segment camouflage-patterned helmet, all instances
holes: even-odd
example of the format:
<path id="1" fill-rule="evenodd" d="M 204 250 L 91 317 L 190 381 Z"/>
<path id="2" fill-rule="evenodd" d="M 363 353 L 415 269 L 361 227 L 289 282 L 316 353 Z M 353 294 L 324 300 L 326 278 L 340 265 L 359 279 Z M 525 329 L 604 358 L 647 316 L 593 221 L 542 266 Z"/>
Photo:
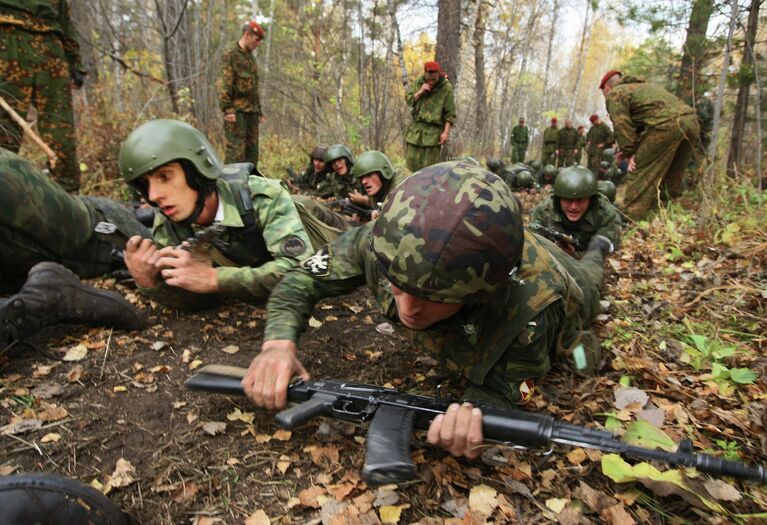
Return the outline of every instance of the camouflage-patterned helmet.
<path id="1" fill-rule="evenodd" d="M 361 154 L 355 162 L 351 171 L 352 177 L 361 178 L 372 173 L 380 173 L 383 179 L 388 180 L 394 178 L 394 169 L 390 161 L 386 155 L 376 150 L 369 150 Z"/>
<path id="2" fill-rule="evenodd" d="M 601 180 L 597 182 L 598 192 L 607 197 L 610 201 L 614 203 L 615 201 L 617 191 L 616 186 L 612 181 L 606 180 Z"/>
<path id="3" fill-rule="evenodd" d="M 392 190 L 372 231 L 372 248 L 379 267 L 390 282 L 407 293 L 433 302 L 459 304 L 481 302 L 508 292 L 509 274 L 520 262 L 524 240 L 520 205 L 504 181 L 487 170 L 463 161 L 452 161 L 429 166 L 415 173 Z"/>
<path id="4" fill-rule="evenodd" d="M 530 167 L 531 167 L 533 171 L 537 172 L 541 170 L 542 164 L 540 160 L 536 159 L 530 162 Z"/>
<path id="5" fill-rule="evenodd" d="M 611 148 L 607 148 L 602 151 L 602 153 L 601 157 L 603 161 L 612 162 L 614 161 L 615 153 L 615 151 Z"/>
<path id="6" fill-rule="evenodd" d="M 145 123 L 134 130 L 121 145 L 118 160 L 120 173 L 126 182 L 132 183 L 142 176 L 170 162 L 185 159 L 191 162 L 202 177 L 212 180 L 217 179 L 222 172 L 224 167 L 204 134 L 192 126 L 181 121 L 166 119 L 159 119 Z"/>
<path id="7" fill-rule="evenodd" d="M 486 161 L 487 168 L 495 174 L 499 174 L 503 168 L 504 164 L 501 159 L 490 157 Z"/>
<path id="8" fill-rule="evenodd" d="M 343 144 L 336 144 L 329 147 L 326 152 L 324 159 L 326 163 L 331 163 L 336 160 L 340 158 L 346 158 L 350 168 L 354 165 L 355 160 L 353 154 L 347 146 Z"/>
<path id="9" fill-rule="evenodd" d="M 594 174 L 589 169 L 582 167 L 573 167 L 564 170 L 557 175 L 553 188 L 553 193 L 556 197 L 575 200 L 590 197 L 597 193 L 597 180 Z"/>
<path id="10" fill-rule="evenodd" d="M 516 178 L 516 183 L 517 187 L 524 188 L 528 189 L 534 187 L 534 179 L 532 174 L 528 170 L 524 170 L 517 173 Z"/>

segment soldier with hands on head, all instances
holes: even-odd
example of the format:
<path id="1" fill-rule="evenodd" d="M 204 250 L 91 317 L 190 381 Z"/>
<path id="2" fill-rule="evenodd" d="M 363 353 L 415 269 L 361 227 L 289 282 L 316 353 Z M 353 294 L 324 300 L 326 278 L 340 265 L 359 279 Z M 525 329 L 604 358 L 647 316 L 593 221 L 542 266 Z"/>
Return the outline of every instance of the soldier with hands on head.
<path id="1" fill-rule="evenodd" d="M 285 406 L 288 385 L 294 375 L 310 378 L 298 356 L 297 340 L 307 324 L 315 303 L 325 297 L 343 295 L 366 283 L 382 313 L 399 324 L 417 350 L 432 353 L 468 383 L 464 398 L 505 408 L 529 399 L 534 386 L 551 368 L 551 356 L 557 353 L 575 360 L 576 367 L 593 373 L 598 361 L 599 346 L 570 346 L 590 338 L 583 336 L 597 312 L 602 268 L 608 241 L 597 238 L 581 262 L 570 257 L 548 241 L 523 229 L 520 205 L 503 180 L 471 162 L 452 161 L 423 168 L 392 189 L 377 221 L 342 234 L 333 244 L 323 248 L 286 275 L 270 297 L 262 352 L 254 358 L 243 381 L 244 392 L 259 406 L 271 409 Z M 476 445 L 481 442 L 482 412 L 470 405 L 452 405 L 445 415 L 436 418 L 428 432 L 429 440 L 460 456 L 477 457 Z"/>
<path id="2" fill-rule="evenodd" d="M 542 157 L 541 161 L 543 165 L 551 165 L 556 166 L 558 157 L 560 155 L 559 146 L 559 135 L 560 131 L 557 125 L 557 118 L 553 117 L 551 120 L 551 125 L 544 130 L 543 139 Z"/>
<path id="3" fill-rule="evenodd" d="M 76 137 L 71 88 L 81 89 L 86 73 L 82 65 L 75 30 L 70 19 L 69 6 L 67 0 L 0 0 L 0 96 L 24 119 L 31 104 L 37 111 L 37 126 L 42 140 L 51 147 L 57 158 L 51 175 L 67 192 L 79 191 L 81 174 L 76 151 Z M 0 146 L 18 154 L 23 138 L 23 130 L 4 110 L 0 109 Z"/>
<path id="4" fill-rule="evenodd" d="M 229 163 L 250 162 L 257 168 L 259 155 L 259 125 L 263 117 L 259 92 L 258 67 L 254 52 L 266 35 L 263 27 L 255 21 L 249 21 L 243 26 L 241 38 L 222 56 L 222 70 L 219 88 L 219 106 L 224 115 L 224 132 L 226 147 L 225 161 Z"/>
<path id="5" fill-rule="evenodd" d="M 576 163 L 576 158 L 578 151 L 579 143 L 579 139 L 577 131 L 573 126 L 572 120 L 566 118 L 564 127 L 559 132 L 559 142 L 558 146 L 559 154 L 559 167 L 569 167 Z"/>
<path id="6" fill-rule="evenodd" d="M 440 161 L 441 146 L 447 143 L 451 128 L 455 121 L 456 115 L 453 86 L 436 61 L 429 61 L 424 64 L 424 74 L 418 77 L 406 94 L 406 101 L 413 119 L 406 132 L 406 166 L 412 172 Z"/>
<path id="7" fill-rule="evenodd" d="M 529 131 L 525 124 L 525 118 L 520 116 L 518 125 L 514 126 L 511 133 L 511 138 L 512 152 L 511 159 L 512 163 L 523 163 L 525 160 L 526 153 L 529 143 Z"/>
<path id="8" fill-rule="evenodd" d="M 663 88 L 632 76 L 623 76 L 619 71 L 611 70 L 604 75 L 599 86 L 604 95 L 608 112 L 615 128 L 615 137 L 620 149 L 615 161 L 619 163 L 623 158 L 628 159 L 628 171 L 625 181 L 618 191 L 618 203 L 627 215 L 637 218 L 644 216 L 656 203 L 658 190 L 663 196 L 676 197 L 681 193 L 683 179 L 695 146 L 699 144 L 700 134 L 698 119 L 694 109 Z"/>

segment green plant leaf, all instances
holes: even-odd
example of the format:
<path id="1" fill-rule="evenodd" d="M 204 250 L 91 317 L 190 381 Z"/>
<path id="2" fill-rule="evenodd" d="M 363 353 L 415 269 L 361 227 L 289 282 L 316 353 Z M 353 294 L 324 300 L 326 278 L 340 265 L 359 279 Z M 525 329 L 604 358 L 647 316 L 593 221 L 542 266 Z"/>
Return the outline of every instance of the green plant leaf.
<path id="1" fill-rule="evenodd" d="M 755 372 L 748 368 L 735 368 L 730 370 L 730 379 L 734 382 L 740 384 L 751 384 L 755 381 L 758 376 Z"/>
<path id="2" fill-rule="evenodd" d="M 737 348 L 730 346 L 726 346 L 718 348 L 711 353 L 712 356 L 717 359 L 722 359 L 733 356 L 737 353 Z"/>
<path id="3" fill-rule="evenodd" d="M 660 429 L 645 420 L 637 420 L 629 424 L 626 431 L 621 440 L 626 443 L 652 449 L 660 448 L 667 451 L 673 450 L 676 446 L 675 442 Z"/>
<path id="4" fill-rule="evenodd" d="M 711 374 L 715 380 L 722 380 L 730 378 L 730 373 L 729 369 L 725 366 L 719 363 L 714 362 L 712 366 Z"/>
<path id="5" fill-rule="evenodd" d="M 690 338 L 698 351 L 704 355 L 708 356 L 710 350 L 708 344 L 708 339 L 706 336 L 697 334 L 691 334 Z"/>

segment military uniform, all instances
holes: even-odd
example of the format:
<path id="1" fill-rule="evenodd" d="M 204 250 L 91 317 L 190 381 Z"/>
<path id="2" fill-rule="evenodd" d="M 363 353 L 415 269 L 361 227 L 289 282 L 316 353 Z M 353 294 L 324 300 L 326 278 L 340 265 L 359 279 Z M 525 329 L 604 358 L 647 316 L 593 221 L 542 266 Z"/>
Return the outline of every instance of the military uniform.
<path id="1" fill-rule="evenodd" d="M 553 127 L 547 127 L 544 131 L 543 137 L 542 160 L 543 165 L 557 165 L 557 160 L 556 151 L 559 145 L 559 136 L 560 132 L 559 128 Z"/>
<path id="2" fill-rule="evenodd" d="M 598 194 L 591 198 L 589 208 L 579 221 L 575 222 L 569 221 L 562 211 L 557 198 L 551 195 L 547 197 L 534 208 L 531 214 L 531 223 L 551 228 L 575 238 L 583 246 L 587 246 L 592 238 L 596 235 L 603 235 L 611 241 L 616 249 L 619 247 L 621 235 L 621 220 L 619 212 L 604 195 Z"/>
<path id="3" fill-rule="evenodd" d="M 526 126 L 518 125 L 512 129 L 511 137 L 512 151 L 511 159 L 513 163 L 523 163 L 525 160 L 526 152 L 529 142 L 529 131 Z"/>
<path id="4" fill-rule="evenodd" d="M 326 199 L 333 198 L 339 200 L 349 197 L 347 195 L 355 190 L 360 191 L 360 187 L 357 181 L 352 177 L 350 172 L 345 175 L 340 175 L 331 170 L 322 182 L 317 185 L 316 196 Z"/>
<path id="5" fill-rule="evenodd" d="M 83 278 L 93 278 L 109 272 L 115 265 L 111 252 L 113 247 L 110 242 L 100 240 L 94 233 L 94 226 L 101 221 L 113 222 L 126 236 L 140 235 L 147 238 L 151 236 L 150 232 L 136 220 L 132 212 L 115 202 L 105 198 L 70 195 L 22 158 L 0 147 L 0 208 L 7 211 L 0 215 L 0 283 L 14 289 L 24 282 L 30 269 L 39 262 L 48 261 L 62 264 Z"/>
<path id="6" fill-rule="evenodd" d="M 463 376 L 470 383 L 465 398 L 506 406 L 523 401 L 533 380 L 543 377 L 551 367 L 551 357 L 555 350 L 564 353 L 597 314 L 603 253 L 590 251 L 582 262 L 574 260 L 545 239 L 522 230 L 519 204 L 509 195 L 503 198 L 516 209 L 491 201 L 493 192 L 481 191 L 483 185 L 497 187 L 499 179 L 481 168 L 458 161 L 431 166 L 433 178 L 420 186 L 416 174 L 391 194 L 378 221 L 348 232 L 301 263 L 300 267 L 288 273 L 270 296 L 264 340 L 286 339 L 296 341 L 306 326 L 315 302 L 322 298 L 349 293 L 366 283 L 383 315 L 398 320 L 391 283 L 410 294 L 412 289 L 429 290 L 437 302 L 457 302 L 449 298 L 449 290 L 467 290 L 466 300 L 457 314 L 424 330 L 403 329 L 416 348 L 432 353 L 452 371 Z M 481 232 L 468 225 L 460 238 L 489 235 L 510 240 L 494 254 L 465 245 L 449 245 L 454 236 L 444 235 L 449 223 L 463 229 L 465 221 L 450 216 L 455 209 L 465 207 L 467 198 L 476 208 L 470 219 L 486 226 Z M 402 229 L 401 221 L 409 222 L 420 200 L 445 218 Z M 388 242 L 406 243 L 405 259 L 387 260 L 380 250 L 389 250 Z M 518 246 L 521 260 L 510 274 L 507 268 L 513 245 Z M 461 172 L 476 176 L 479 183 L 468 190 L 459 178 Z M 462 259 L 459 266 L 440 260 L 445 255 Z M 508 231 L 517 220 L 519 232 Z M 482 300 L 486 293 L 494 296 L 496 300 Z M 433 193 L 436 183 L 445 191 Z M 409 282 L 410 275 L 424 276 Z M 489 286 L 498 278 L 502 285 Z M 448 295 L 439 300 L 447 285 Z"/>
<path id="7" fill-rule="evenodd" d="M 598 173 L 600 166 L 602 152 L 605 148 L 609 148 L 614 142 L 614 136 L 608 125 L 603 122 L 598 123 L 600 124 L 592 125 L 586 136 L 587 145 L 588 167 L 593 173 Z"/>
<path id="8" fill-rule="evenodd" d="M 586 146 L 586 135 L 578 133 L 578 150 L 576 156 L 576 160 L 577 164 L 581 165 L 582 161 L 583 153 Z"/>
<path id="9" fill-rule="evenodd" d="M 223 217 L 217 222 L 227 228 L 210 255 L 216 267 L 219 290 L 217 294 L 198 294 L 162 283 L 154 288 L 142 288 L 143 292 L 152 299 L 167 306 L 180 309 L 189 309 L 213 307 L 223 299 L 249 301 L 257 301 L 265 299 L 287 270 L 312 253 L 312 246 L 291 197 L 278 181 L 252 175 L 248 179 L 254 222 L 249 226 L 245 224 L 229 182 L 221 178 L 216 179 L 216 189 L 219 199 L 219 211 L 223 211 Z M 157 213 L 153 227 L 153 237 L 157 247 L 176 246 L 202 228 L 200 225 L 184 226 L 168 220 L 163 214 Z"/>
<path id="10" fill-rule="evenodd" d="M 612 88 L 606 96 L 606 105 L 615 129 L 615 136 L 624 158 L 635 157 L 636 168 L 627 174 L 625 184 L 620 187 L 617 198 L 618 203 L 625 213 L 633 217 L 641 217 L 655 204 L 659 188 L 673 198 L 681 192 L 682 181 L 693 151 L 693 146 L 699 139 L 699 125 L 695 110 L 667 91 L 660 87 L 632 76 L 623 76 Z"/>
<path id="11" fill-rule="evenodd" d="M 25 117 L 30 104 L 38 110 L 37 126 L 41 139 L 52 148 L 57 158 L 56 166 L 52 171 L 52 176 L 66 191 L 78 191 L 80 184 L 80 170 L 76 152 L 76 142 L 70 78 L 74 72 L 81 76 L 86 73 L 81 64 L 78 45 L 70 19 L 68 3 L 63 0 L 0 0 L 0 94 L 19 115 Z M 0 109 L 0 146 L 18 153 L 24 133 L 18 124 L 4 110 Z"/>
<path id="12" fill-rule="evenodd" d="M 253 53 L 242 48 L 236 43 L 222 56 L 222 75 L 219 91 L 220 109 L 226 114 L 235 113 L 236 122 L 224 122 L 226 144 L 225 163 L 249 162 L 258 167 L 259 147 L 259 124 L 262 113 L 259 92 L 258 68 L 256 59 Z"/>
<path id="13" fill-rule="evenodd" d="M 559 147 L 560 152 L 558 165 L 561 167 L 566 166 L 572 166 L 576 160 L 576 154 L 579 142 L 579 137 L 577 131 L 573 126 L 566 126 L 559 130 Z"/>
<path id="14" fill-rule="evenodd" d="M 320 172 L 319 173 L 315 172 L 312 160 L 310 160 L 305 170 L 300 174 L 295 182 L 298 188 L 306 192 L 307 194 L 320 196 L 317 192 L 319 187 L 327 177 L 330 170 L 327 167 Z"/>
<path id="15" fill-rule="evenodd" d="M 442 75 L 430 92 L 425 93 L 416 100 L 415 95 L 425 81 L 421 75 L 412 85 L 405 98 L 413 119 L 406 132 L 405 139 L 407 144 L 406 153 L 406 164 L 408 169 L 414 172 L 426 166 L 440 162 L 440 138 L 446 122 L 455 123 L 456 114 L 453 87 L 450 81 Z"/>

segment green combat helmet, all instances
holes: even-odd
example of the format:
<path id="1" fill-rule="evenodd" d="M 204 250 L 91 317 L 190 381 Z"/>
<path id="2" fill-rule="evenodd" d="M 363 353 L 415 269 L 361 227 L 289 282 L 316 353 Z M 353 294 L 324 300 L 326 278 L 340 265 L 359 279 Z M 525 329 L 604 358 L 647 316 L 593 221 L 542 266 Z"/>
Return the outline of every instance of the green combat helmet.
<path id="1" fill-rule="evenodd" d="M 331 163 L 336 160 L 340 158 L 346 158 L 350 168 L 354 165 L 355 161 L 353 154 L 347 146 L 343 144 L 336 144 L 329 147 L 326 152 L 324 159 L 326 163 Z"/>
<path id="2" fill-rule="evenodd" d="M 556 197 L 574 200 L 590 197 L 598 192 L 597 187 L 597 180 L 593 173 L 589 169 L 582 167 L 574 167 L 563 170 L 557 177 L 553 187 L 553 193 Z"/>
<path id="3" fill-rule="evenodd" d="M 488 169 L 496 175 L 500 175 L 500 174 L 504 167 L 504 164 L 502 160 L 497 158 L 491 157 L 486 160 L 486 164 Z"/>
<path id="4" fill-rule="evenodd" d="M 530 168 L 536 173 L 540 171 L 542 166 L 541 160 L 537 159 L 533 159 L 529 164 Z"/>
<path id="5" fill-rule="evenodd" d="M 552 165 L 546 165 L 543 169 L 542 176 L 542 180 L 543 184 L 552 184 L 557 176 L 558 171 L 556 167 Z"/>
<path id="6" fill-rule="evenodd" d="M 353 177 L 359 178 L 372 173 L 380 173 L 384 180 L 391 180 L 394 176 L 394 169 L 390 161 L 386 155 L 376 150 L 369 150 L 361 154 L 357 159 L 353 166 L 351 173 Z"/>
<path id="7" fill-rule="evenodd" d="M 143 185 L 136 183 L 139 178 L 170 162 L 185 159 L 191 162 L 202 177 L 211 180 L 217 179 L 224 169 L 224 165 L 217 156 L 214 149 L 203 133 L 192 126 L 181 121 L 166 119 L 158 119 L 146 123 L 135 129 L 122 144 L 118 158 L 119 171 L 126 182 L 140 191 L 145 198 Z"/>
<path id="8" fill-rule="evenodd" d="M 614 161 L 615 153 L 614 149 L 610 148 L 607 148 L 602 151 L 602 155 L 601 156 L 602 160 L 611 163 Z"/>
<path id="9" fill-rule="evenodd" d="M 458 304 L 476 303 L 506 296 L 511 278 L 521 259 L 524 238 L 520 205 L 507 185 L 498 177 L 486 170 L 461 161 L 454 161 L 428 166 L 417 172 L 392 190 L 372 231 L 372 250 L 381 271 L 393 285 L 414 296 L 434 302 Z"/>
<path id="10" fill-rule="evenodd" d="M 534 187 L 534 179 L 532 174 L 528 170 L 524 170 L 517 173 L 516 178 L 516 183 L 517 187 L 522 188 L 529 189 Z"/>
<path id="11" fill-rule="evenodd" d="M 615 201 L 617 191 L 616 186 L 612 181 L 606 180 L 602 180 L 597 182 L 597 186 L 598 192 L 608 198 L 613 204 Z"/>

